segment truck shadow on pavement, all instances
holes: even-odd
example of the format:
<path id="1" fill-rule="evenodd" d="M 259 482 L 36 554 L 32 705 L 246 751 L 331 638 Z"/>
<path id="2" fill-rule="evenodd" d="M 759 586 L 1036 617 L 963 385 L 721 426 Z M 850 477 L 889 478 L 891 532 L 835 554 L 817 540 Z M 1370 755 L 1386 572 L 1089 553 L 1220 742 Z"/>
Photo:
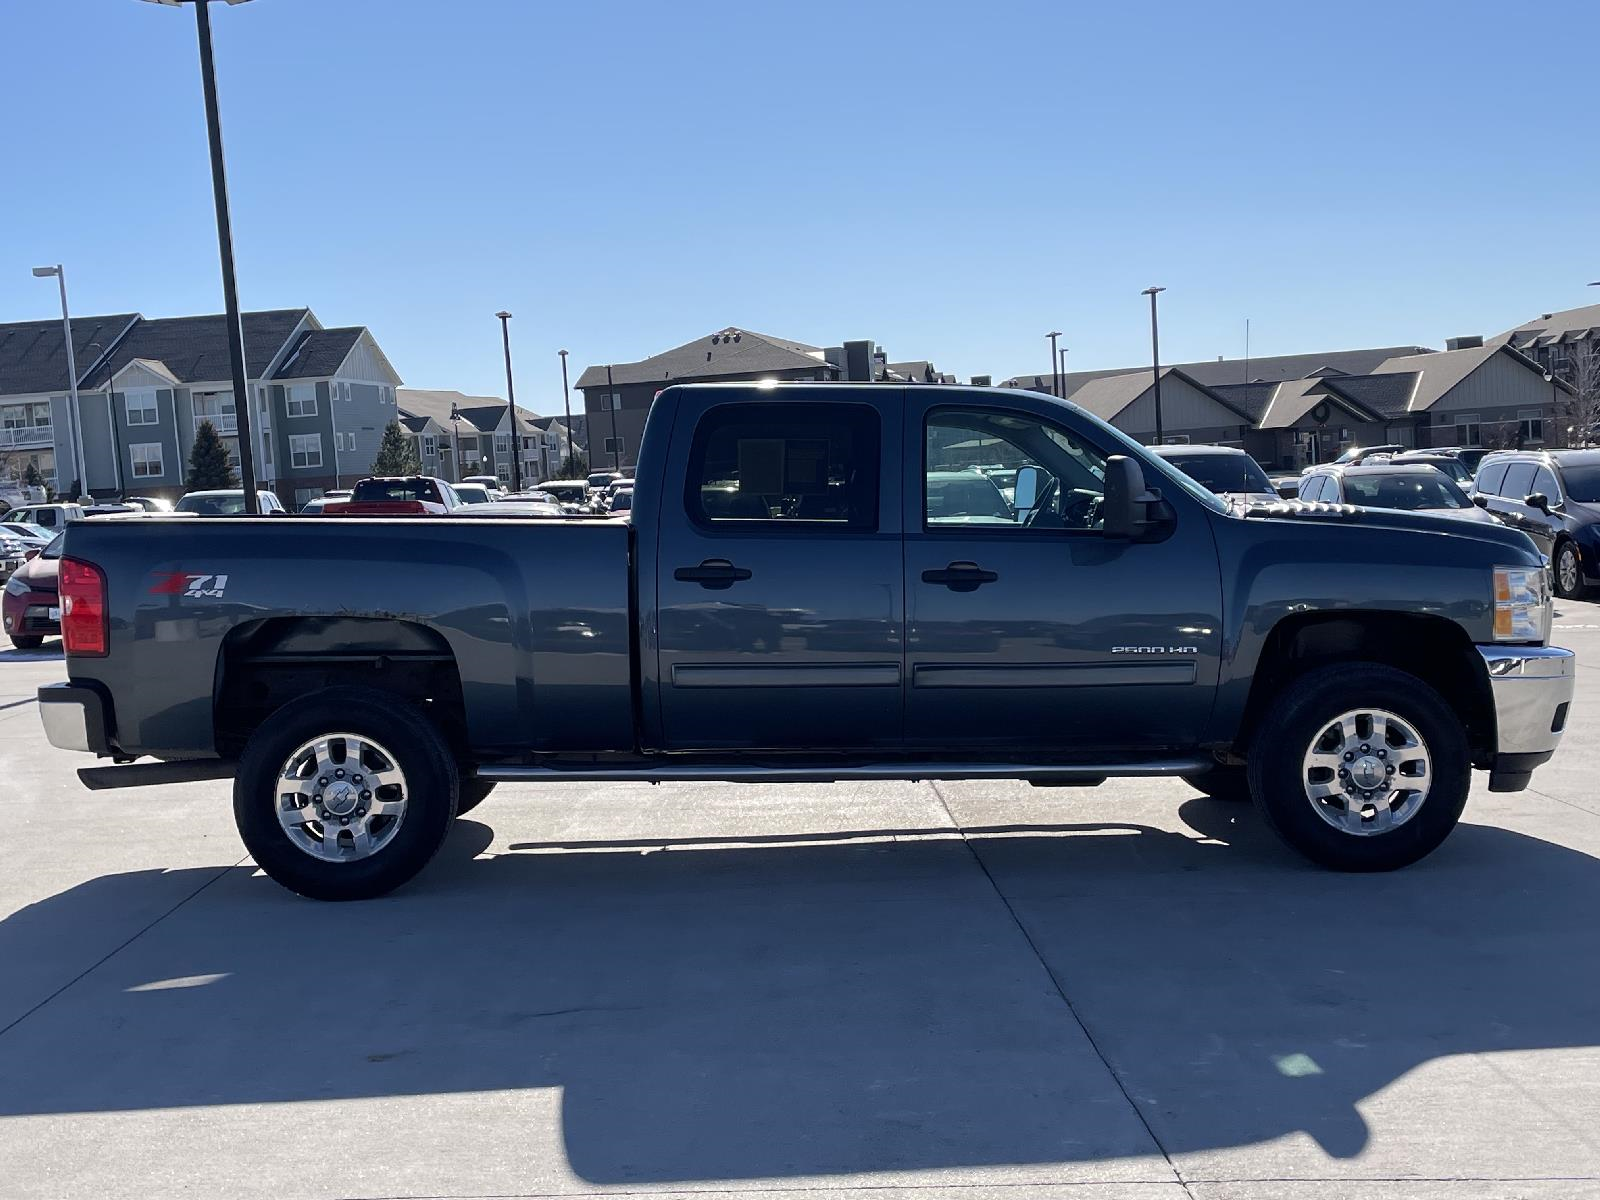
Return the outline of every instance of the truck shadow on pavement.
<path id="1" fill-rule="evenodd" d="M 1182 809 L 1191 834 L 1120 824 L 997 826 L 953 837 L 950 830 L 869 831 L 709 843 L 547 842 L 484 858 L 489 829 L 464 819 L 440 859 L 412 886 L 385 900 L 339 907 L 298 900 L 247 868 L 236 868 L 0 1036 L 0 1116 L 561 1087 L 564 1149 L 576 1174 L 604 1185 L 1115 1159 L 1154 1153 L 1150 1130 L 1169 1154 L 1245 1145 L 1304 1130 L 1334 1157 L 1359 1154 L 1370 1136 L 1355 1105 L 1429 1060 L 1479 1052 L 1600 1045 L 1600 860 L 1504 829 L 1465 824 L 1431 860 L 1393 876 L 1339 876 L 1300 866 L 1233 805 L 1194 799 Z M 21 963 L 50 945 L 91 945 L 111 916 L 148 903 L 153 888 L 185 896 L 218 875 L 214 869 L 103 876 L 0 921 L 0 963 Z M 8 994 L 1 1027 L 44 998 Z"/>

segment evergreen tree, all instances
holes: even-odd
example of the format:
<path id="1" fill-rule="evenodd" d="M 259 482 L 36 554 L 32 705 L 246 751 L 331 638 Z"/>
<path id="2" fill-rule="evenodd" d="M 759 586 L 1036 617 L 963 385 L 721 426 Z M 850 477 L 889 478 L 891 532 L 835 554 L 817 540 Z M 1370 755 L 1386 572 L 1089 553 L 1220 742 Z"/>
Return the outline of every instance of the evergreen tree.
<path id="1" fill-rule="evenodd" d="M 30 488 L 43 488 L 45 480 L 36 463 L 30 461 L 26 466 L 23 476 L 23 483 Z"/>
<path id="2" fill-rule="evenodd" d="M 391 420 L 385 428 L 376 457 L 372 466 L 372 474 L 380 476 L 400 476 L 421 474 L 422 466 L 415 440 L 406 437 L 398 421 Z"/>
<path id="3" fill-rule="evenodd" d="M 198 427 L 190 456 L 187 486 L 192 491 L 238 488 L 241 481 L 230 465 L 227 447 L 209 420 L 203 420 Z"/>
<path id="4" fill-rule="evenodd" d="M 589 472 L 589 466 L 586 456 L 578 452 L 571 452 L 565 459 L 561 465 L 557 478 L 567 480 L 585 478 Z"/>

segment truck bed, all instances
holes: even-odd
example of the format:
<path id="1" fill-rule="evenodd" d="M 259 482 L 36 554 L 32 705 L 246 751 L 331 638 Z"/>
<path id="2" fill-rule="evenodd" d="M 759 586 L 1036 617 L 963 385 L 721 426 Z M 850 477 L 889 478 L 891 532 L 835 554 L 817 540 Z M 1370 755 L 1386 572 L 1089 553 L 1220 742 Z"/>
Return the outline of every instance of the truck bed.
<path id="1" fill-rule="evenodd" d="M 223 753 L 218 734 L 242 719 L 236 709 L 280 701 L 297 662 L 336 651 L 345 661 L 370 660 L 376 670 L 444 668 L 458 683 L 465 739 L 477 757 L 551 748 L 573 751 L 627 750 L 634 746 L 631 673 L 630 526 L 620 522 L 535 522 L 414 517 L 400 518 L 112 518 L 74 524 L 67 536 L 65 554 L 94 562 L 106 573 L 111 654 L 106 658 L 68 658 L 69 675 L 115 696 L 113 743 L 121 754 L 172 758 Z M 264 669 L 277 692 L 229 686 Z M 216 680 L 216 699 L 196 693 L 197 680 Z"/>

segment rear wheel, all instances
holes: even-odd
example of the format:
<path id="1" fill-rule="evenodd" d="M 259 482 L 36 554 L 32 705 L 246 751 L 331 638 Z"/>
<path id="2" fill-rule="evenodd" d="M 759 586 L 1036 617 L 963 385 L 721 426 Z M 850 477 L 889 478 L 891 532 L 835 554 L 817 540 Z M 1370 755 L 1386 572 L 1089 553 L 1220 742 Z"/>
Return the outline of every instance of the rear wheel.
<path id="1" fill-rule="evenodd" d="M 1459 821 L 1470 783 L 1470 754 L 1461 720 L 1436 691 L 1412 675 L 1374 663 L 1322 667 L 1295 679 L 1264 721 L 1254 740 L 1248 769 L 1254 801 L 1270 827 L 1290 846 L 1322 866 L 1347 871 L 1391 870 L 1420 860 L 1439 846 Z"/>
<path id="2" fill-rule="evenodd" d="M 15 648 L 22 650 L 33 650 L 41 647 L 45 639 L 41 636 L 35 636 L 13 635 L 10 640 Z"/>
<path id="3" fill-rule="evenodd" d="M 328 689 L 280 710 L 262 723 L 245 747 L 234 784 L 234 809 L 239 833 L 256 863 L 274 880 L 300 895 L 327 900 L 363 899 L 383 895 L 414 877 L 440 848 L 456 812 L 458 777 L 455 761 L 438 730 L 414 707 L 378 690 L 352 687 Z"/>
<path id="4" fill-rule="evenodd" d="M 1563 540 L 1555 548 L 1552 569 L 1555 590 L 1558 596 L 1567 599 L 1580 599 L 1587 590 L 1583 578 L 1580 553 L 1572 540 Z"/>

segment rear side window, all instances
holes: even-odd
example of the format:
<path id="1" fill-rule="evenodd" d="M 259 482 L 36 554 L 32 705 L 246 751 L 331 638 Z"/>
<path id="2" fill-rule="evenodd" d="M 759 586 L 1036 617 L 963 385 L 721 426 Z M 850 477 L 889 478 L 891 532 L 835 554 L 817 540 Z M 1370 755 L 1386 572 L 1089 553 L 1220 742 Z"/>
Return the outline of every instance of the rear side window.
<path id="1" fill-rule="evenodd" d="M 1508 467 L 1504 481 L 1499 494 L 1520 503 L 1531 492 L 1535 466 L 1532 462 L 1512 462 Z"/>
<path id="2" fill-rule="evenodd" d="M 1318 475 L 1304 480 L 1300 483 L 1299 498 L 1308 501 L 1315 501 L 1320 499 L 1327 477 Z"/>
<path id="3" fill-rule="evenodd" d="M 1476 491 L 1486 495 L 1499 495 L 1507 470 L 1507 464 L 1502 462 L 1487 466 L 1478 473 L 1474 485 Z"/>
<path id="4" fill-rule="evenodd" d="M 828 403 L 721 406 L 708 411 L 698 424 L 690 454 L 686 499 L 687 512 L 696 523 L 717 526 L 754 522 L 821 524 L 867 532 L 878 528 L 880 422 L 876 409 L 863 405 Z"/>

